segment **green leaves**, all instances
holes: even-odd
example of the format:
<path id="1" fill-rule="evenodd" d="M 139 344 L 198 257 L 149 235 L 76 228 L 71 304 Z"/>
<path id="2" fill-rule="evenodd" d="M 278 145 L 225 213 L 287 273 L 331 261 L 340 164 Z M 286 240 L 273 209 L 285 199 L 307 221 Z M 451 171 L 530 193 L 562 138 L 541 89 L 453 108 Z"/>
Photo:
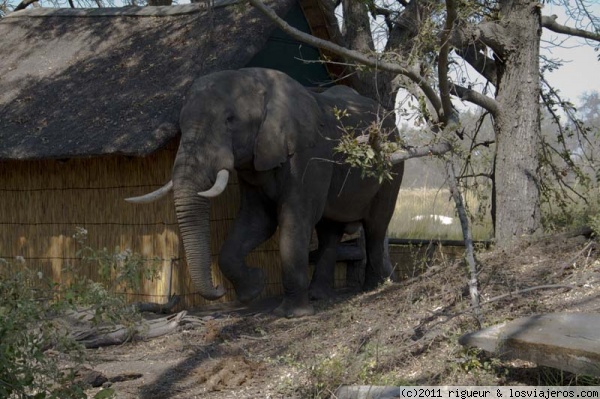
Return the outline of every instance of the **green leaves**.
<path id="1" fill-rule="evenodd" d="M 5 261 L 0 264 L 0 301 L 3 305 L 0 314 L 0 398 L 13 398 L 85 398 L 83 392 L 67 383 L 64 371 L 60 370 L 53 358 L 46 353 L 47 348 L 60 346 L 61 333 L 50 317 L 54 303 L 43 296 L 40 279 L 37 273 L 21 265 L 14 265 Z"/>
<path id="2" fill-rule="evenodd" d="M 388 132 L 383 131 L 378 124 L 374 123 L 367 127 L 364 131 L 359 131 L 354 127 L 343 127 L 344 133 L 338 143 L 334 150 L 344 156 L 344 162 L 355 168 L 360 169 L 362 178 L 370 177 L 375 178 L 381 183 L 387 180 L 392 180 L 393 178 L 391 171 L 393 165 L 390 160 L 391 155 L 400 148 L 398 143 L 390 141 Z M 334 111 L 337 119 L 340 120 L 347 115 L 347 110 L 338 110 L 337 107 Z"/>
<path id="3" fill-rule="evenodd" d="M 159 278 L 158 267 L 158 259 L 147 259 L 127 248 L 123 249 L 117 246 L 113 251 L 106 248 L 98 249 L 91 248 L 87 243 L 87 230 L 78 226 L 73 237 L 81 248 L 76 253 L 84 262 L 94 264 L 99 273 L 100 281 L 109 291 L 137 291 L 144 280 L 153 280 Z"/>
<path id="4" fill-rule="evenodd" d="M 78 253 L 81 261 L 70 264 L 62 274 L 63 281 L 47 281 L 41 272 L 29 269 L 24 259 L 19 257 L 12 263 L 0 258 L 0 398 L 31 399 L 87 398 L 83 389 L 74 382 L 75 374 L 73 369 L 58 368 L 56 353 L 73 365 L 83 362 L 83 349 L 72 337 L 62 317 L 83 306 L 87 308 L 96 324 L 120 324 L 132 327 L 141 316 L 134 307 L 127 304 L 123 295 L 119 291 L 139 287 L 143 279 L 157 278 L 156 262 L 152 261 L 152 267 L 147 267 L 148 261 L 130 250 L 96 250 L 86 245 L 87 231 L 78 227 L 74 237 L 82 249 Z M 93 281 L 79 268 L 86 263 L 94 263 L 100 271 L 98 281 Z M 115 393 L 113 389 L 103 389 L 94 398 L 112 398 Z"/>

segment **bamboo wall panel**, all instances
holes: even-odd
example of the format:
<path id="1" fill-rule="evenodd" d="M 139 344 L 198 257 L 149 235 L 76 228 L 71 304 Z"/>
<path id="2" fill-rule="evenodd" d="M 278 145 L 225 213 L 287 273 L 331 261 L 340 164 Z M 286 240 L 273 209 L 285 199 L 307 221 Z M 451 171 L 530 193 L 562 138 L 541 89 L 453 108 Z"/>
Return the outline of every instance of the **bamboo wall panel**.
<path id="1" fill-rule="evenodd" d="M 56 281 L 65 281 L 68 277 L 63 271 L 68 265 L 75 266 L 82 276 L 98 278 L 94 265 L 79 260 L 77 252 L 81 247 L 73 237 L 77 227 L 85 228 L 88 232 L 86 244 L 92 248 L 119 251 L 128 248 L 144 257 L 150 265 L 157 258 L 161 279 L 144 283 L 140 292 L 127 294 L 132 301 L 166 302 L 169 293 L 182 295 L 182 307 L 201 306 L 208 303 L 196 293 L 191 283 L 179 234 L 172 195 L 151 204 L 136 205 L 125 202 L 123 198 L 144 194 L 161 186 L 169 180 L 177 142 L 166 149 L 146 158 L 132 158 L 116 156 L 88 159 L 0 162 L 0 256 L 9 260 L 19 256 L 25 259 L 28 267 L 36 269 Z M 236 298 L 232 288 L 217 269 L 217 256 L 240 205 L 235 175 L 229 187 L 222 196 L 211 202 L 211 250 L 213 254 L 213 274 L 215 283 L 226 286 L 227 295 L 219 301 L 231 301 Z M 249 263 L 265 270 L 268 288 L 262 296 L 281 294 L 281 277 L 276 239 L 271 239 L 249 256 Z"/>

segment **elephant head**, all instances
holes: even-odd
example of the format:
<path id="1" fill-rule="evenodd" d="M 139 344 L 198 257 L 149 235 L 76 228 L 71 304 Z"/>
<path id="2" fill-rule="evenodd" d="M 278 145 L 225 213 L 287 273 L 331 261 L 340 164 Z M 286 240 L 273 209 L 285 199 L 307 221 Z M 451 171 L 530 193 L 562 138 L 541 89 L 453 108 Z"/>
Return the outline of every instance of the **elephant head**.
<path id="1" fill-rule="evenodd" d="M 236 71 L 223 71 L 204 76 L 196 80 L 190 89 L 180 115 L 181 140 L 172 171 L 172 180 L 159 190 L 141 197 L 127 198 L 131 202 L 148 202 L 156 200 L 173 189 L 177 216 L 191 277 L 195 287 L 204 298 L 211 300 L 221 297 L 225 292 L 223 288 L 214 286 L 211 273 L 209 213 L 210 207 L 209 198 L 219 195 L 226 187 L 229 173 L 237 169 L 249 173 L 258 173 L 281 167 L 295 151 L 313 146 L 320 133 L 321 123 L 321 111 L 314 97 L 299 84 L 281 72 L 256 68 L 249 68 Z"/>

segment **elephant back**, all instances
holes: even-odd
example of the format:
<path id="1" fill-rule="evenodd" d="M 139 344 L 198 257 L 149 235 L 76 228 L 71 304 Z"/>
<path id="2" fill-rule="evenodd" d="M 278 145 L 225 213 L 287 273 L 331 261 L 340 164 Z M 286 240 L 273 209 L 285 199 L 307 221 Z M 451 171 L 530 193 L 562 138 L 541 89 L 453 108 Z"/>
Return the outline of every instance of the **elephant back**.
<path id="1" fill-rule="evenodd" d="M 394 111 L 390 111 L 377 102 L 371 99 L 361 95 L 355 90 L 347 86 L 339 85 L 331 88 L 321 93 L 314 94 L 328 118 L 333 118 L 338 126 L 337 132 L 352 131 L 359 135 L 375 123 L 388 132 L 394 131 L 396 127 L 396 120 Z M 393 134 L 390 138 L 391 141 L 397 141 L 397 135 Z"/>

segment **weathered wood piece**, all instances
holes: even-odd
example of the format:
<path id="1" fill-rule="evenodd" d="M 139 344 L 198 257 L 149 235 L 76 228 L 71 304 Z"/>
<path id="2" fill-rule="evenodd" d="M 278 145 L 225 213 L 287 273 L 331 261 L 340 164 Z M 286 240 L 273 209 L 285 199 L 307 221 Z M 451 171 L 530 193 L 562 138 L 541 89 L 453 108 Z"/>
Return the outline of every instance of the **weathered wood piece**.
<path id="1" fill-rule="evenodd" d="M 552 313 L 521 318 L 464 335 L 458 340 L 461 345 L 480 348 L 488 352 L 496 354 L 503 358 L 528 360 L 537 364 L 556 368 L 578 374 L 594 376 L 600 376 L 600 314 L 586 313 Z"/>
<path id="2" fill-rule="evenodd" d="M 400 398 L 400 387 L 384 386 L 374 386 L 365 385 L 361 386 L 343 386 L 337 389 L 333 397 L 339 399 L 389 399 Z"/>
<path id="3" fill-rule="evenodd" d="M 122 325 L 108 326 L 96 326 L 86 325 L 78 327 L 73 327 L 70 334 L 72 338 L 81 343 L 87 348 L 95 348 L 105 346 L 121 344 L 128 341 L 142 340 L 149 339 L 168 334 L 176 330 L 183 322 L 194 322 L 193 318 L 187 316 L 186 310 L 176 314 L 153 320 L 147 320 L 133 327 L 126 327 Z"/>

